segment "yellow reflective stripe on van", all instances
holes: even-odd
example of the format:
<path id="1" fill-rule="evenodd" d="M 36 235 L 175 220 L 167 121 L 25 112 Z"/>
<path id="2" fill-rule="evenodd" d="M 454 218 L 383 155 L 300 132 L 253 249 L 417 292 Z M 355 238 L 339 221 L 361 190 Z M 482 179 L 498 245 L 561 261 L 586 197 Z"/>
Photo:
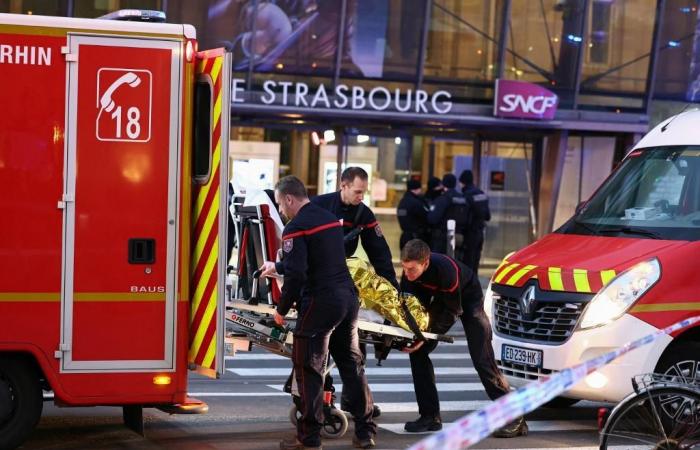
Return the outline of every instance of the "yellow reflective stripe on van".
<path id="1" fill-rule="evenodd" d="M 510 285 L 514 285 L 527 273 L 536 268 L 536 266 L 532 265 L 527 265 L 519 270 L 513 275 L 511 276 L 505 284 Z"/>
<path id="2" fill-rule="evenodd" d="M 60 302 L 60 292 L 39 292 L 35 293 L 17 292 L 4 292 L 0 294 L 0 302 Z"/>
<path id="3" fill-rule="evenodd" d="M 166 293 L 160 293 L 103 292 L 82 292 L 73 294 L 73 302 L 110 302 L 133 301 L 143 302 L 162 301 L 166 301 Z M 59 292 L 51 293 L 12 293 L 6 292 L 0 294 L 0 302 L 60 302 L 61 296 Z"/>
<path id="4" fill-rule="evenodd" d="M 615 270 L 604 270 L 600 272 L 601 282 L 602 280 L 603 287 L 607 285 L 616 275 L 616 274 Z"/>
<path id="5" fill-rule="evenodd" d="M 573 275 L 576 292 L 583 292 L 590 293 L 591 290 L 588 278 L 588 271 L 584 269 L 573 269 Z"/>
<path id="6" fill-rule="evenodd" d="M 688 302 L 684 303 L 674 303 L 652 304 L 646 304 L 634 306 L 630 311 L 631 313 L 654 312 L 684 311 L 696 311 L 700 310 L 700 302 Z"/>
<path id="7" fill-rule="evenodd" d="M 561 268 L 557 267 L 548 267 L 548 277 L 550 286 L 552 290 L 563 291 L 564 289 L 561 273 Z"/>
<path id="8" fill-rule="evenodd" d="M 517 263 L 513 263 L 506 267 L 495 277 L 494 282 L 499 283 L 504 279 L 506 275 L 514 269 L 520 266 L 521 265 Z"/>

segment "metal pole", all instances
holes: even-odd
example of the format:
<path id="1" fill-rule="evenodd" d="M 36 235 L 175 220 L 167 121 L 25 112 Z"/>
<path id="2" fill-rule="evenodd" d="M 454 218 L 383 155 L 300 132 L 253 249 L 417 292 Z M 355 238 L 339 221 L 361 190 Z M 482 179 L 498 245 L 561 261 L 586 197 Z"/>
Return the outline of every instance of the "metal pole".
<path id="1" fill-rule="evenodd" d="M 416 74 L 416 90 L 421 89 L 423 83 L 425 62 L 431 17 L 432 4 L 432 0 L 425 0 L 424 20 L 421 32 L 421 41 L 419 50 L 417 71 Z"/>
<path id="2" fill-rule="evenodd" d="M 345 40 L 345 25 L 347 13 L 347 0 L 342 0 L 341 5 L 341 14 L 338 26 L 338 36 L 335 60 L 334 74 L 332 82 L 333 90 L 338 84 L 342 67 L 342 55 L 344 50 Z"/>
<path id="3" fill-rule="evenodd" d="M 581 19 L 581 25 L 580 32 L 582 36 L 582 40 L 579 44 L 577 55 L 575 77 L 573 95 L 573 109 L 578 109 L 578 100 L 581 83 L 584 49 L 587 44 L 586 34 L 588 19 L 588 13 L 590 6 L 590 1 L 584 1 L 583 13 Z"/>
<path id="4" fill-rule="evenodd" d="M 507 44 L 508 32 L 512 2 L 511 0 L 503 0 L 504 2 L 502 10 L 500 29 L 498 41 L 497 63 L 496 78 L 502 78 L 504 73 L 505 67 L 506 45 Z"/>
<path id="5" fill-rule="evenodd" d="M 652 48 L 649 63 L 644 102 L 643 107 L 648 115 L 653 96 L 656 74 L 656 68 L 658 61 L 658 57 L 660 46 L 660 38 L 665 8 L 665 0 L 657 0 L 656 11 L 656 16 L 653 33 L 652 44 Z"/>
<path id="6" fill-rule="evenodd" d="M 252 82 L 253 68 L 255 60 L 255 45 L 257 29 L 258 0 L 253 0 L 253 6 L 254 10 L 253 13 L 252 24 L 249 53 L 250 53 L 249 60 L 249 65 L 247 75 L 246 85 L 246 89 L 249 93 L 252 89 Z"/>

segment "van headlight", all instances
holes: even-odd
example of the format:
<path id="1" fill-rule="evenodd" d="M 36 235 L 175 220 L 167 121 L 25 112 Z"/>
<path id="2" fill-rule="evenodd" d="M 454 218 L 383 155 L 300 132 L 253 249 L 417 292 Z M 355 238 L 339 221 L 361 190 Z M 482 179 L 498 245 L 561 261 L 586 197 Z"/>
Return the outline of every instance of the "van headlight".
<path id="1" fill-rule="evenodd" d="M 637 264 L 619 274 L 594 297 L 587 306 L 580 323 L 580 328 L 585 329 L 608 324 L 621 316 L 647 291 L 660 279 L 661 269 L 658 259 L 653 258 Z"/>
<path id="2" fill-rule="evenodd" d="M 484 295 L 484 309 L 486 314 L 490 321 L 492 321 L 493 314 L 494 294 L 491 287 L 492 282 L 489 282 L 487 289 Z"/>

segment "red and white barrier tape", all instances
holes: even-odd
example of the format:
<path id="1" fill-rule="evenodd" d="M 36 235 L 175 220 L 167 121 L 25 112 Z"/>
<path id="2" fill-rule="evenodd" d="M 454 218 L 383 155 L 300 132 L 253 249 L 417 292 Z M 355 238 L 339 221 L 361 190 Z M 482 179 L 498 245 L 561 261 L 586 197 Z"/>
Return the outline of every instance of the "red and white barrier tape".
<path id="1" fill-rule="evenodd" d="M 615 350 L 561 371 L 545 379 L 531 383 L 494 401 L 481 410 L 472 412 L 448 426 L 441 431 L 429 436 L 410 447 L 409 450 L 431 450 L 435 449 L 448 450 L 464 449 L 477 443 L 505 425 L 513 421 L 573 387 L 577 383 L 591 373 L 630 351 L 647 344 L 665 334 L 670 334 L 694 324 L 700 322 L 700 316 L 683 320 L 625 345 Z"/>

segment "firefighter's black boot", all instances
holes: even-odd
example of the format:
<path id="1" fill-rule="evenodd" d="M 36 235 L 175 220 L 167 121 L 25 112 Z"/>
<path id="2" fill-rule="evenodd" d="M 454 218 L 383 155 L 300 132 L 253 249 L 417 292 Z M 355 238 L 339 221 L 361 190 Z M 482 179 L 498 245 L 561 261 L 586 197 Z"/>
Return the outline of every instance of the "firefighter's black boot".
<path id="1" fill-rule="evenodd" d="M 421 416 L 416 420 L 411 422 L 407 422 L 404 427 L 405 431 L 410 432 L 416 432 L 437 431 L 442 429 L 442 423 L 440 417 L 428 416 Z"/>
<path id="2" fill-rule="evenodd" d="M 495 432 L 494 432 L 492 436 L 498 438 L 511 438 L 521 436 L 526 436 L 529 430 L 526 422 L 524 417 L 520 417 L 520 418 L 506 425 Z"/>

